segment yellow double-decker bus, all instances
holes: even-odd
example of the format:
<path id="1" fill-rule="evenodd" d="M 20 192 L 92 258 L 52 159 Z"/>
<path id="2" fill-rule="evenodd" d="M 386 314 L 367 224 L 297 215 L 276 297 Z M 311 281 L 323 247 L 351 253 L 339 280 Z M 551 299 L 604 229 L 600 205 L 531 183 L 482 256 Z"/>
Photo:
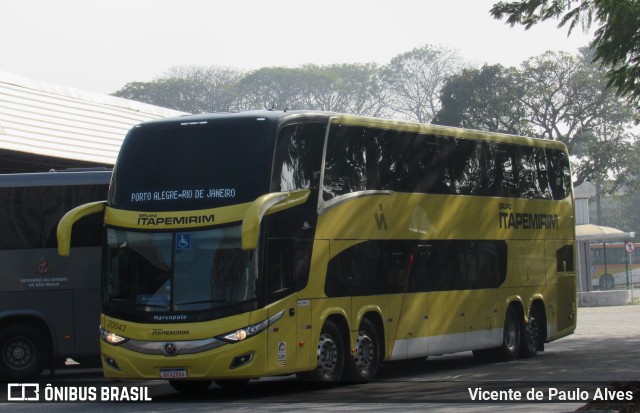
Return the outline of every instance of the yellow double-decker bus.
<path id="1" fill-rule="evenodd" d="M 116 379 L 167 379 L 179 391 L 204 390 L 215 380 L 219 385 L 239 385 L 257 377 L 295 373 L 311 381 L 372 380 L 382 362 L 472 350 L 478 358 L 505 360 L 534 356 L 548 342 L 572 333 L 576 324 L 573 199 L 568 155 L 562 143 L 499 134 L 321 112 L 256 112 L 217 114 L 153 121 L 134 127 L 125 138 L 115 166 L 108 199 L 72 210 L 58 225 L 60 254 L 67 254 L 70 229 L 75 220 L 92 213 L 104 214 L 105 235 L 101 327 L 101 354 L 105 377 Z"/>

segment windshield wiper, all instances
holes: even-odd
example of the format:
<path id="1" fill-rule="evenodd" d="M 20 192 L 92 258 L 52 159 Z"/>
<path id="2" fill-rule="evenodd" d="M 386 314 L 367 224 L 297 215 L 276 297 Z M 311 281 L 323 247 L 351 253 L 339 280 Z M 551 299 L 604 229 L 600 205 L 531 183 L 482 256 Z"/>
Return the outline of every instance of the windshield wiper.
<path id="1" fill-rule="evenodd" d="M 231 304 L 230 302 L 224 299 L 221 299 L 217 300 L 204 300 L 189 302 L 185 302 L 175 303 L 176 306 L 190 305 L 199 304 L 214 304 L 218 303 L 225 304 Z"/>
<path id="2" fill-rule="evenodd" d="M 186 302 L 176 303 L 175 306 L 180 306 L 200 304 L 219 304 L 223 305 L 236 306 L 248 303 L 248 302 L 252 302 L 258 300 L 254 297 L 249 299 L 237 302 L 231 302 L 225 299 L 211 300 L 203 300 L 190 302 Z"/>

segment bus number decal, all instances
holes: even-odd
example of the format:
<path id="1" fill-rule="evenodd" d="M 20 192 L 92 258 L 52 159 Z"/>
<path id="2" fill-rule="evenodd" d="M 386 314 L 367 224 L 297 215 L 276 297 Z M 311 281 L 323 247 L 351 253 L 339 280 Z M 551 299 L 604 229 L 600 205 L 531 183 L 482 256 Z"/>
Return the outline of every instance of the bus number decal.
<path id="1" fill-rule="evenodd" d="M 106 327 L 109 330 L 117 330 L 121 332 L 125 332 L 127 326 L 124 324 L 110 320 L 107 320 Z"/>

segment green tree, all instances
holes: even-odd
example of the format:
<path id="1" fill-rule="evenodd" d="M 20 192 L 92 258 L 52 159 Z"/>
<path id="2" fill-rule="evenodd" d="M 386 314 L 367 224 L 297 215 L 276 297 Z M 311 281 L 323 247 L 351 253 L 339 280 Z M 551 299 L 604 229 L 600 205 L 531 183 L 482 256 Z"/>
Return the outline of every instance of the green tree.
<path id="1" fill-rule="evenodd" d="M 597 221 L 597 214 L 595 210 L 592 211 L 591 222 L 596 222 L 601 225 L 611 226 L 622 230 L 626 232 L 633 232 L 640 233 L 640 208 L 636 207 L 640 204 L 640 190 L 636 190 L 622 195 L 616 195 L 602 199 L 602 218 L 600 222 Z"/>
<path id="2" fill-rule="evenodd" d="M 290 109 L 304 109 L 304 85 L 310 82 L 308 79 L 304 79 L 305 74 L 300 68 L 271 67 L 259 69 L 249 73 L 239 80 L 236 90 L 238 99 L 235 103 L 235 109 L 242 110 L 277 109 L 281 110 Z"/>
<path id="3" fill-rule="evenodd" d="M 572 157 L 576 186 L 587 180 L 601 185 L 605 192 L 611 192 L 636 185 L 640 166 L 637 138 L 633 133 L 633 113 L 625 102 L 608 88 L 604 72 L 592 62 L 586 49 L 581 55 L 548 52 L 524 61 L 519 68 L 506 70 L 498 67 L 485 66 L 480 70 L 474 69 L 465 71 L 460 75 L 451 77 L 443 89 L 442 100 L 443 106 L 436 119 L 438 123 L 504 132 L 523 134 L 560 141 L 566 144 Z"/>
<path id="4" fill-rule="evenodd" d="M 514 69 L 506 69 L 499 65 L 485 65 L 479 69 L 464 69 L 460 74 L 456 74 L 447 79 L 441 91 L 441 109 L 433 120 L 435 124 L 522 135 L 529 135 L 533 133 L 526 120 L 526 108 L 523 104 L 524 88 L 515 81 L 516 73 Z"/>
<path id="5" fill-rule="evenodd" d="M 386 85 L 391 94 L 390 106 L 396 113 L 413 121 L 424 123 L 430 122 L 436 115 L 440 108 L 440 96 L 441 90 L 447 78 L 463 69 L 461 59 L 456 52 L 447 48 L 427 45 L 394 57 L 384 70 L 383 74 Z"/>
<path id="6" fill-rule="evenodd" d="M 527 118 L 538 137 L 561 141 L 566 144 L 573 159 L 575 180 L 574 184 L 578 185 L 587 180 L 602 184 L 604 191 L 614 191 L 623 186 L 632 183 L 631 177 L 636 173 L 637 167 L 633 160 L 636 156 L 634 149 L 636 138 L 632 132 L 633 120 L 633 112 L 624 101 L 608 88 L 605 75 L 597 65 L 591 63 L 589 51 L 585 49 L 580 56 L 550 52 L 526 60 L 519 69 L 520 79 L 518 83 L 525 87 L 523 102 L 527 109 Z"/>
<path id="7" fill-rule="evenodd" d="M 128 83 L 112 95 L 191 113 L 199 113 L 223 111 L 230 111 L 236 99 L 235 92 L 235 85 L 244 73 L 235 69 L 223 67 L 186 66 L 172 68 L 162 77 L 150 82 L 134 82 Z"/>
<path id="8" fill-rule="evenodd" d="M 490 12 L 495 19 L 504 19 L 513 26 L 517 24 L 522 25 L 527 29 L 540 22 L 551 19 L 559 19 L 559 27 L 569 24 L 569 34 L 578 24 L 587 29 L 595 22 L 599 25 L 590 46 L 594 51 L 593 60 L 607 68 L 608 85 L 617 88 L 619 93 L 629 98 L 637 107 L 640 100 L 640 34 L 640 1 L 636 0 L 518 0 L 520 1 L 499 2 L 494 4 Z"/>
<path id="9" fill-rule="evenodd" d="M 316 109 L 370 116 L 384 116 L 389 114 L 388 109 L 389 93 L 382 83 L 379 65 L 371 64 L 340 64 L 325 66 L 307 65 L 302 68 L 307 71 L 316 75 L 318 81 L 312 89 L 310 105 Z"/>
<path id="10" fill-rule="evenodd" d="M 307 65 L 297 68 L 272 67 L 259 69 L 246 75 L 238 82 L 236 92 L 238 98 L 235 108 L 242 110 L 275 108 L 292 110 L 305 109 L 332 111 L 374 116 L 382 116 L 387 106 L 385 90 L 381 84 L 378 67 L 373 64 L 345 64 L 327 66 Z"/>

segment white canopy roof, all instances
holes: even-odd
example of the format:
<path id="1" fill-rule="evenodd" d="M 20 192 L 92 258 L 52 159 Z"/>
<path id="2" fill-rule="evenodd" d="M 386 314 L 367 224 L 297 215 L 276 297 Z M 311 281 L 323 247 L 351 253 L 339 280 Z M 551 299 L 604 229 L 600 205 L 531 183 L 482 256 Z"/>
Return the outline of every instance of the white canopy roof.
<path id="1" fill-rule="evenodd" d="M 634 232 L 626 232 L 613 228 L 604 226 L 600 226 L 592 224 L 576 225 L 576 240 L 580 241 L 597 240 L 625 240 L 636 237 Z"/>
<path id="2" fill-rule="evenodd" d="M 177 111 L 106 95 L 88 92 L 21 77 L 0 71 L 0 150 L 10 151 L 110 165 L 114 163 L 122 141 L 127 131 L 133 126 L 144 121 L 166 117 L 183 115 L 185 113 Z"/>

